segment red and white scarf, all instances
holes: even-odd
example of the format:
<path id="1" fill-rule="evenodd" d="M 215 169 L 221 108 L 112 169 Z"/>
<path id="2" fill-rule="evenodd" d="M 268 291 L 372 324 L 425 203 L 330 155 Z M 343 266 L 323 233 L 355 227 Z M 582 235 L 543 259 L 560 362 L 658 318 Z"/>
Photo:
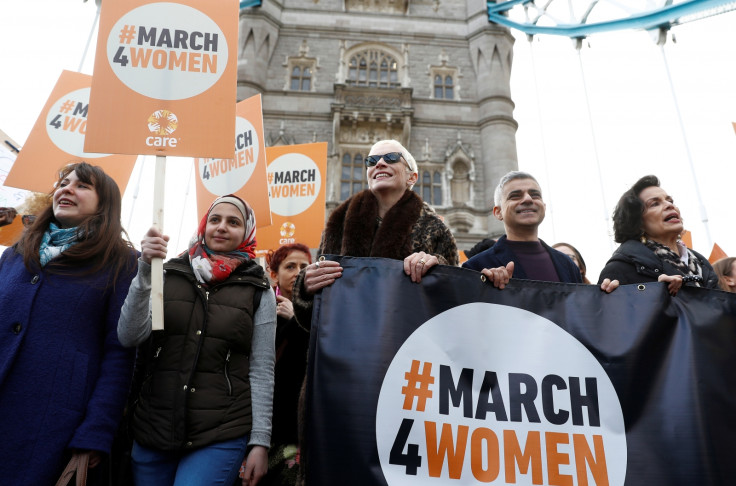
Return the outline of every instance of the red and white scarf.
<path id="1" fill-rule="evenodd" d="M 255 257 L 256 239 L 256 222 L 252 208 L 245 201 L 234 195 L 228 195 L 217 198 L 210 207 L 207 213 L 200 222 L 196 233 L 190 242 L 188 252 L 191 267 L 198 281 L 206 285 L 213 285 L 225 280 L 240 264 Z M 217 253 L 207 248 L 205 240 L 205 232 L 209 215 L 215 206 L 222 203 L 233 204 L 243 216 L 245 231 L 244 240 L 235 250 L 224 253 Z"/>

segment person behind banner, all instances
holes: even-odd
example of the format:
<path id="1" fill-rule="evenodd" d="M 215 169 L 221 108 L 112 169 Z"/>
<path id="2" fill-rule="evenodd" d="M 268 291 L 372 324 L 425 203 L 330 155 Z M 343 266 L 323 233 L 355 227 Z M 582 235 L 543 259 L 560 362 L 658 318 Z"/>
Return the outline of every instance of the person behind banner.
<path id="1" fill-rule="evenodd" d="M 137 486 L 220 484 L 230 486 L 236 478 L 247 449 L 244 484 L 256 485 L 267 470 L 267 451 L 270 444 L 276 307 L 274 295 L 262 268 L 254 260 L 256 225 L 253 211 L 247 203 L 233 194 L 216 199 L 200 222 L 187 252 L 165 263 L 164 302 L 164 330 L 152 331 L 150 307 L 151 285 L 151 259 L 166 257 L 168 238 L 152 227 L 142 240 L 138 271 L 125 300 L 118 325 L 118 335 L 122 344 L 150 350 L 147 357 L 148 368 L 132 418 L 134 441 L 132 453 L 133 476 Z"/>
<path id="2" fill-rule="evenodd" d="M 718 260 L 713 264 L 713 268 L 719 279 L 719 286 L 722 290 L 730 292 L 736 292 L 736 257 L 727 257 Z"/>
<path id="3" fill-rule="evenodd" d="M 546 205 L 543 200 L 541 188 L 535 178 L 529 173 L 518 171 L 512 171 L 503 176 L 495 190 L 493 214 L 499 220 L 503 222 L 506 234 L 497 240 L 494 246 L 474 256 L 464 263 L 463 267 L 478 271 L 485 275 L 494 286 L 500 289 L 505 288 L 511 277 L 553 282 L 582 283 L 582 278 L 580 270 L 567 255 L 550 247 L 538 237 L 538 228 L 545 218 Z M 616 288 L 617 282 L 607 281 L 601 284 L 601 289 L 609 293 Z"/>
<path id="4" fill-rule="evenodd" d="M 73 454 L 83 454 L 89 457 L 90 479 L 101 474 L 100 462 L 109 454 L 123 411 L 133 371 L 134 353 L 121 345 L 117 337 L 116 328 L 121 306 L 135 273 L 136 252 L 128 240 L 121 225 L 121 196 L 117 184 L 101 168 L 82 162 L 63 167 L 51 196 L 45 198 L 44 207 L 16 244 L 3 252 L 0 262 L 0 318 L 4 331 L 0 344 L 0 412 L 0 476 L 2 484 L 25 485 L 54 484 Z"/>
<path id="5" fill-rule="evenodd" d="M 599 282 L 606 279 L 617 280 L 622 284 L 629 284 L 647 282 L 667 282 L 670 295 L 675 295 L 683 285 L 711 288 L 718 288 L 718 278 L 707 259 L 700 254 L 686 247 L 679 237 L 684 228 L 679 208 L 674 205 L 673 198 L 662 189 L 657 176 L 649 175 L 641 178 L 621 196 L 613 212 L 614 234 L 615 241 L 621 244 L 608 261 L 601 272 Z"/>
<path id="6" fill-rule="evenodd" d="M 273 406 L 272 446 L 269 452 L 269 470 L 262 484 L 268 486 L 294 485 L 297 479 L 298 443 L 298 400 L 303 379 L 306 371 L 309 336 L 308 332 L 298 324 L 291 301 L 293 286 L 299 272 L 313 262 L 308 246 L 298 243 L 294 243 L 281 246 L 267 258 L 271 277 L 275 284 L 274 288 L 277 301 L 276 360 L 274 375 L 275 380 Z"/>
<path id="7" fill-rule="evenodd" d="M 470 249 L 464 251 L 466 257 L 470 258 L 492 247 L 496 243 L 496 239 L 490 238 L 485 238 L 477 243 Z"/>
<path id="8" fill-rule="evenodd" d="M 434 211 L 412 189 L 418 178 L 417 164 L 412 155 L 397 140 L 383 140 L 374 144 L 365 160 L 368 189 L 351 196 L 333 211 L 329 218 L 322 236 L 319 253 L 360 257 L 379 257 L 403 260 L 405 273 L 414 282 L 421 282 L 422 277 L 435 265 L 458 265 L 458 254 L 455 240 L 449 229 Z M 314 294 L 323 288 L 330 285 L 341 276 L 342 268 L 339 263 L 325 260 L 311 265 L 301 272 L 295 283 L 294 307 L 299 323 L 308 327 L 311 321 L 311 306 Z"/>
<path id="9" fill-rule="evenodd" d="M 591 284 L 590 280 L 586 276 L 587 268 L 584 260 L 582 256 L 578 250 L 570 244 L 562 242 L 560 242 L 553 245 L 551 247 L 565 254 L 572 259 L 573 263 L 579 268 L 581 275 L 583 283 L 587 284 Z"/>

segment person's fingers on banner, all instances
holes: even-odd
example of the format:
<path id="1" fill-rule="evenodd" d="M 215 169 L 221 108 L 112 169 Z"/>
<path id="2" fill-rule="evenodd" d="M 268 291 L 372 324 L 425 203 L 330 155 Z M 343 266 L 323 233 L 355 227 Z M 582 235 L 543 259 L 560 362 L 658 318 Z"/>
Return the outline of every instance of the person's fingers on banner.
<path id="1" fill-rule="evenodd" d="M 421 278 L 426 274 L 428 269 L 440 263 L 437 257 L 423 252 L 418 252 L 410 255 L 404 259 L 404 270 L 406 274 L 411 277 L 412 282 L 418 283 L 421 282 Z"/>
<path id="2" fill-rule="evenodd" d="M 683 282 L 682 276 L 678 275 L 666 275 L 664 274 L 659 276 L 658 282 L 667 282 L 670 295 L 675 296 L 682 286 Z"/>
<path id="3" fill-rule="evenodd" d="M 494 286 L 503 290 L 508 283 L 513 274 L 514 266 L 514 262 L 510 261 L 504 268 L 503 266 L 494 268 L 483 269 L 481 273 L 487 277 Z"/>
<path id="4" fill-rule="evenodd" d="M 144 261 L 150 265 L 152 258 L 166 258 L 167 252 L 167 244 L 169 240 L 169 235 L 164 235 L 154 227 L 151 227 L 141 241 L 141 256 Z"/>
<path id="5" fill-rule="evenodd" d="M 607 278 L 606 277 L 601 284 L 600 288 L 607 293 L 611 293 L 612 292 L 617 288 L 618 288 L 620 284 L 618 280 L 611 280 Z"/>
<path id="6" fill-rule="evenodd" d="M 342 275 L 342 268 L 338 262 L 323 260 L 307 266 L 305 273 L 304 284 L 306 291 L 310 294 L 314 294 L 319 290 L 334 283 L 336 279 Z"/>

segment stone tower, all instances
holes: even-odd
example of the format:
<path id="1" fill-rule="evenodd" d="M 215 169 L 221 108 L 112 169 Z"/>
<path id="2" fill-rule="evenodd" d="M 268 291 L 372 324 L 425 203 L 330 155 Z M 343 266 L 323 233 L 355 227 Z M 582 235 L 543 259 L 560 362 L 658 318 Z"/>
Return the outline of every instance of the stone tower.
<path id="1" fill-rule="evenodd" d="M 261 6 L 241 10 L 238 73 L 238 100 L 260 93 L 263 97 L 264 125 L 267 145 L 328 141 L 327 210 L 366 186 L 363 160 L 373 142 L 393 137 L 403 143 L 418 161 L 419 179 L 414 189 L 442 216 L 457 238 L 459 249 L 467 249 L 484 237 L 503 234 L 503 226 L 492 217 L 493 190 L 502 174 L 517 169 L 514 117 L 510 90 L 513 38 L 506 28 L 488 22 L 485 0 L 264 0 Z"/>

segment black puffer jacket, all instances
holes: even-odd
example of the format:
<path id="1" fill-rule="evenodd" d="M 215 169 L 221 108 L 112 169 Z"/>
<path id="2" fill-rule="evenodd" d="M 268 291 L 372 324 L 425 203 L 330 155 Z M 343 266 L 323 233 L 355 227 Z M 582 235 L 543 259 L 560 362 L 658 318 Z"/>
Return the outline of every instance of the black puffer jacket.
<path id="1" fill-rule="evenodd" d="M 663 261 L 658 257 L 650 249 L 640 242 L 635 240 L 627 240 L 613 254 L 601 272 L 598 283 L 601 284 L 604 279 L 619 280 L 621 285 L 657 281 L 660 275 L 682 275 L 682 272 L 672 265 Z M 718 289 L 718 278 L 707 259 L 697 252 L 690 250 L 698 258 L 702 271 L 703 282 L 699 286 L 706 288 Z M 693 282 L 685 285 L 695 285 Z"/>
<path id="2" fill-rule="evenodd" d="M 214 442 L 233 439 L 249 433 L 252 425 L 249 373 L 249 359 L 253 332 L 254 300 L 256 294 L 270 287 L 261 267 L 252 260 L 242 264 L 223 282 L 208 288 L 198 284 L 186 257 L 171 260 L 165 264 L 164 308 L 165 330 L 152 333 L 148 371 L 134 415 L 133 427 L 136 440 L 145 446 L 162 450 L 175 450 L 202 447 Z"/>

